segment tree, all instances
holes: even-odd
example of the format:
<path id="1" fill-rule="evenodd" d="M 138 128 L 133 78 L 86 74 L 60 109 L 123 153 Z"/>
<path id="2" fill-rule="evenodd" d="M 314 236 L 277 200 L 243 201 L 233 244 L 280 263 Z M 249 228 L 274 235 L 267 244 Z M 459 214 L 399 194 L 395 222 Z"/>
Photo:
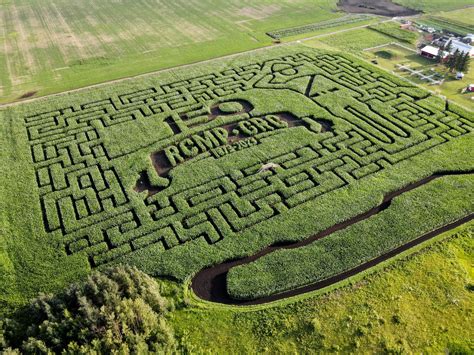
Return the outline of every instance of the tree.
<path id="1" fill-rule="evenodd" d="M 6 345 L 27 353 L 125 353 L 170 352 L 175 351 L 175 340 L 171 329 L 167 324 L 165 316 L 171 307 L 169 301 L 162 296 L 159 284 L 149 276 L 132 267 L 112 267 L 100 272 L 93 272 L 85 282 L 73 285 L 64 291 L 56 295 L 41 294 L 36 298 L 12 320 L 8 320 L 4 336 Z"/>
<path id="2" fill-rule="evenodd" d="M 469 72 L 470 60 L 471 60 L 469 52 L 465 52 L 461 57 L 458 64 L 456 68 L 459 72 L 467 73 Z"/>
<path id="3" fill-rule="evenodd" d="M 454 70 L 455 68 L 457 72 L 462 71 L 459 69 L 463 67 L 462 66 L 464 59 L 464 53 L 459 51 L 458 50 L 458 54 L 455 58 Z"/>
<path id="4" fill-rule="evenodd" d="M 447 62 L 446 61 L 446 65 L 450 72 L 451 72 L 455 69 L 456 63 L 458 59 L 459 54 L 459 50 L 457 48 L 456 51 L 452 54 L 450 56 Z"/>
<path id="5" fill-rule="evenodd" d="M 435 59 L 437 63 L 442 63 L 443 59 L 443 55 L 445 50 L 445 46 L 443 45 L 441 45 L 438 51 L 438 53 Z"/>

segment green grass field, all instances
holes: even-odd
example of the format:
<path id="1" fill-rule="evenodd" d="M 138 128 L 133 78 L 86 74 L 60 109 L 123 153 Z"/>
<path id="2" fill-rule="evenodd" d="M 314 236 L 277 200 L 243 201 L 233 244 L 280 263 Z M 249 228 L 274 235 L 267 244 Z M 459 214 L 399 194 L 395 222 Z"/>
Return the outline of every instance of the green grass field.
<path id="1" fill-rule="evenodd" d="M 359 29 L 355 29 L 347 32 L 332 34 L 318 38 L 305 41 L 304 44 L 315 48 L 332 49 L 351 53 L 360 56 L 364 49 L 378 46 L 397 41 L 396 39 L 383 33 L 366 28 L 361 28 Z"/>
<path id="2" fill-rule="evenodd" d="M 73 2 L 66 0 L 2 0 L 0 14 L 3 31 L 0 35 L 0 102 L 12 101 L 23 95 L 34 92 L 41 95 L 62 91 L 110 80 L 256 48 L 271 44 L 271 40 L 264 32 L 332 19 L 344 14 L 331 12 L 336 9 L 336 0 L 260 1 L 176 1 L 158 4 L 150 0 L 130 1 L 88 1 Z"/>
<path id="3" fill-rule="evenodd" d="M 154 277 L 171 304 L 165 319 L 177 341 L 177 350 L 186 353 L 357 353 L 471 353 L 474 349 L 473 328 L 470 321 L 473 299 L 474 163 L 474 119 L 472 95 L 459 92 L 474 75 L 473 69 L 462 83 L 449 77 L 441 87 L 429 86 L 396 69 L 396 63 L 442 71 L 413 52 L 418 34 L 400 29 L 398 22 L 381 17 L 360 18 L 337 11 L 336 0 L 180 1 L 170 2 L 136 1 L 0 0 L 0 104 L 45 95 L 30 102 L 0 105 L 0 249 L 0 353 L 4 344 L 4 317 L 12 318 L 38 292 L 57 292 L 111 265 L 129 264 Z M 472 1 L 396 1 L 435 16 L 468 27 L 472 8 L 452 11 L 470 5 Z M 248 258 L 266 250 L 277 250 L 233 268 L 213 280 L 210 274 L 228 261 Z M 57 95 L 50 94 L 165 68 L 171 69 Z M 417 243 L 418 239 L 444 227 L 454 229 Z M 284 43 L 274 46 L 268 33 L 273 33 Z M 212 287 L 222 285 L 224 299 Z M 226 58 L 211 58 L 258 49 Z M 322 282 L 321 289 L 303 289 Z M 195 286 L 201 276 L 207 281 Z"/>
<path id="4" fill-rule="evenodd" d="M 337 352 L 342 353 L 415 353 L 471 353 L 474 349 L 472 336 L 474 329 L 470 321 L 472 305 L 474 301 L 472 290 L 474 275 L 472 264 L 474 249 L 473 223 L 440 236 L 442 241 L 424 249 L 415 255 L 396 262 L 383 270 L 328 294 L 319 296 L 309 295 L 294 300 L 239 311 L 228 307 L 214 307 L 197 303 L 190 307 L 178 310 L 171 321 L 182 340 L 182 347 L 192 352 L 221 352 L 222 344 L 236 352 L 291 353 Z"/>
<path id="5" fill-rule="evenodd" d="M 404 42 L 411 44 L 416 44 L 419 36 L 417 32 L 408 31 L 400 28 L 400 24 L 397 22 L 386 22 L 377 24 L 368 27 L 369 29 L 383 34 L 393 38 L 395 41 L 399 41 Z"/>
<path id="6" fill-rule="evenodd" d="M 474 15 L 474 7 L 470 7 L 470 8 L 459 10 L 441 12 L 437 12 L 433 14 L 437 17 L 440 17 L 447 20 L 453 20 L 454 22 L 458 22 L 463 24 L 463 26 L 470 26 L 472 29 L 472 18 Z"/>
<path id="7" fill-rule="evenodd" d="M 335 27 L 317 30 L 322 24 L 344 18 L 344 13 L 337 11 L 337 0 L 257 1 L 175 1 L 171 3 L 157 5 L 151 0 L 131 1 L 127 0 L 94 2 L 90 1 L 73 2 L 66 0 L 1 0 L 0 18 L 3 24 L 0 34 L 0 103 L 10 102 L 23 97 L 42 96 L 121 78 L 140 74 L 270 45 L 272 41 L 265 33 L 280 30 L 313 26 L 310 32 L 289 38 L 296 39 L 322 32 L 370 23 L 374 21 L 348 23 L 345 19 Z M 450 10 L 470 4 L 470 1 L 446 2 L 441 0 L 413 4 L 406 0 L 404 4 L 428 11 Z"/>
<path id="8" fill-rule="evenodd" d="M 453 1 L 447 0 L 396 0 L 395 2 L 405 6 L 420 10 L 426 12 L 447 11 L 461 8 L 470 7 L 473 5 L 471 0 L 457 0 Z"/>
<path id="9" fill-rule="evenodd" d="M 462 10 L 446 11 L 431 13 L 416 19 L 415 21 L 420 24 L 430 26 L 438 30 L 442 30 L 447 31 L 458 34 L 463 36 L 468 34 L 474 32 L 474 26 L 472 23 L 472 18 L 474 15 L 474 7 L 470 7 Z"/>

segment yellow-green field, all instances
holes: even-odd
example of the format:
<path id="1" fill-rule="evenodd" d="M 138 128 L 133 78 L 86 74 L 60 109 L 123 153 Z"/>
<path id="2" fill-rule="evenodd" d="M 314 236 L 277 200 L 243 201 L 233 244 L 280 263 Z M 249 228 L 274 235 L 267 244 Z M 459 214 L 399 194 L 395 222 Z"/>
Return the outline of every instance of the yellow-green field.
<path id="1" fill-rule="evenodd" d="M 416 53 L 425 39 L 416 28 L 404 29 L 399 18 L 343 13 L 333 0 L 0 0 L 0 165 L 5 168 L 0 175 L 0 353 L 134 353 L 395 354 L 474 354 L 474 159 L 474 95 L 464 89 L 474 82 L 474 59 L 464 80 L 458 80 L 443 66 Z M 433 21 L 463 31 L 473 26 L 474 0 L 392 0 L 424 12 L 409 19 Z M 400 69 L 402 65 L 444 78 L 442 85 L 431 85 Z"/>
<path id="2" fill-rule="evenodd" d="M 435 15 L 449 20 L 453 20 L 461 22 L 468 25 L 473 25 L 474 11 L 474 7 L 472 7 L 468 8 L 445 12 L 435 13 Z M 471 3 L 471 5 L 474 5 L 474 4 Z"/>
<path id="3" fill-rule="evenodd" d="M 228 1 L 194 0 L 161 1 L 145 0 L 92 1 L 46 0 L 0 0 L 0 94 L 0 102 L 12 101 L 22 96 L 43 95 L 119 78 L 256 48 L 271 44 L 271 39 L 265 35 L 266 31 L 317 22 L 343 16 L 340 12 L 335 12 L 337 0 L 300 0 L 266 1 L 232 0 Z"/>
<path id="4" fill-rule="evenodd" d="M 468 7 L 473 5 L 472 0 L 411 0 L 396 0 L 395 2 L 411 8 L 422 10 L 426 12 L 442 11 L 446 11 L 458 8 Z"/>
<path id="5" fill-rule="evenodd" d="M 454 235 L 458 236 L 436 244 L 405 260 L 399 261 L 379 273 L 325 296 L 301 299 L 297 302 L 268 306 L 242 312 L 227 308 L 200 307 L 178 310 L 171 321 L 177 332 L 182 338 L 182 347 L 190 352 L 202 352 L 219 353 L 223 345 L 237 353 L 257 352 L 262 353 L 370 353 L 402 354 L 409 353 L 472 353 L 474 328 L 468 319 L 472 318 L 474 271 L 472 263 L 474 256 L 474 237 L 471 223 L 445 234 L 444 238 Z"/>

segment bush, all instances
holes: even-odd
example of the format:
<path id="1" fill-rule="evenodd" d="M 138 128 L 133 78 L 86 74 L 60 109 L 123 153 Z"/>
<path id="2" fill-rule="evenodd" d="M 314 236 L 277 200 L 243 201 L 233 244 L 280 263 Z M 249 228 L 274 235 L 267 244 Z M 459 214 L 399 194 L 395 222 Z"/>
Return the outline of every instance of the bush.
<path id="1" fill-rule="evenodd" d="M 16 314 L 15 318 L 6 321 L 3 347 L 9 346 L 27 353 L 73 352 L 78 353 L 119 353 L 168 352 L 174 349 L 174 338 L 171 328 L 167 325 L 164 315 L 170 310 L 171 304 L 162 296 L 160 287 L 152 278 L 133 267 L 110 267 L 102 272 L 93 272 L 85 282 L 71 285 L 68 289 L 56 295 L 41 294 Z"/>

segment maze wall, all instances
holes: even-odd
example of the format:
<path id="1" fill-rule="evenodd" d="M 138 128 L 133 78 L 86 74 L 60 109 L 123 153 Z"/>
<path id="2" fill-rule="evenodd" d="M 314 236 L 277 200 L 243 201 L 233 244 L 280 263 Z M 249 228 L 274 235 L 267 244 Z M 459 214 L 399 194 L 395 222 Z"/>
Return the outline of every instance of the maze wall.
<path id="1" fill-rule="evenodd" d="M 189 241 L 200 238 L 212 244 L 334 190 L 371 175 L 426 150 L 473 131 L 473 115 L 452 111 L 450 107 L 438 108 L 426 103 L 428 94 L 417 91 L 348 58 L 336 55 L 299 53 L 208 74 L 120 95 L 99 101 L 80 104 L 24 118 L 37 182 L 45 230 L 50 233 L 61 233 L 66 254 L 84 253 L 93 267 L 110 262 L 118 257 L 152 245 L 164 252 Z M 181 189 L 173 184 L 141 199 L 131 199 L 137 192 L 122 185 L 115 162 L 124 154 L 112 156 L 103 139 L 110 127 L 133 121 L 156 119 L 169 127 L 171 136 L 185 136 L 191 130 L 205 130 L 212 122 L 205 119 L 209 106 L 234 94 L 244 93 L 255 89 L 265 89 L 272 93 L 285 90 L 295 93 L 315 107 L 317 114 L 299 118 L 309 124 L 305 127 L 315 139 L 284 153 L 279 152 L 269 158 L 277 167 L 260 173 L 261 164 L 251 164 L 210 179 L 207 183 Z M 322 111 L 326 120 L 334 118 L 334 129 L 323 133 L 312 128 L 311 122 L 317 122 Z M 262 144 L 279 132 L 270 137 L 255 136 Z M 253 111 L 241 119 L 251 119 Z"/>

